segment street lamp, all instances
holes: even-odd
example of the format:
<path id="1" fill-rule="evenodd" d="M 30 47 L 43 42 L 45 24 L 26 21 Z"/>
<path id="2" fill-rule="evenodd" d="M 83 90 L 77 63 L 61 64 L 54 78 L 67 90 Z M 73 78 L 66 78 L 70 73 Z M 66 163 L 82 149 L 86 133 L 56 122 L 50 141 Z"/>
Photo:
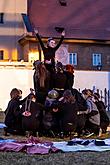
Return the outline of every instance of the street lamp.
<path id="1" fill-rule="evenodd" d="M 101 71 L 102 70 L 102 66 L 101 63 L 98 63 L 97 68 L 97 70 Z"/>

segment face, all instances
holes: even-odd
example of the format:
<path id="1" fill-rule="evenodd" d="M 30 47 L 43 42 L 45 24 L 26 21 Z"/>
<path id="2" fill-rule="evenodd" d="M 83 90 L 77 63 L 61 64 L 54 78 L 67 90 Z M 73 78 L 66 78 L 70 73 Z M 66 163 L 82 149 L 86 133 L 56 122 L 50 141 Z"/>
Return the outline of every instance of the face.
<path id="1" fill-rule="evenodd" d="M 48 46 L 54 48 L 56 45 L 55 41 L 53 40 L 51 40 L 48 42 Z"/>

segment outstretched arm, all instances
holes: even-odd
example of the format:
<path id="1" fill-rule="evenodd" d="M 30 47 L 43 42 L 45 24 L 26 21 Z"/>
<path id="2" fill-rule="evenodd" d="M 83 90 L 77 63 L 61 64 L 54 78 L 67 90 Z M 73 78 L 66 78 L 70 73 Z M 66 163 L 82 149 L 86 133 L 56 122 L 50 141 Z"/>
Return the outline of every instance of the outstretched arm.
<path id="1" fill-rule="evenodd" d="M 40 44 L 42 48 L 43 49 L 44 49 L 44 45 L 39 34 L 37 29 L 34 29 L 34 33 Z"/>
<path id="2" fill-rule="evenodd" d="M 65 35 L 65 30 L 63 30 L 63 32 L 61 34 L 61 38 L 59 42 L 56 46 L 55 49 L 57 50 L 60 46 L 61 45 Z"/>

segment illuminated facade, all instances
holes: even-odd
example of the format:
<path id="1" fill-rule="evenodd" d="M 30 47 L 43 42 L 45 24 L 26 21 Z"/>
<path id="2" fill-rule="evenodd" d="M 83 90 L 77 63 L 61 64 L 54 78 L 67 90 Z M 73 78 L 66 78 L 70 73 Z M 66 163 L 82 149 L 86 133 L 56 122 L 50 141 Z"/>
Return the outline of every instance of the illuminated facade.
<path id="1" fill-rule="evenodd" d="M 18 42 L 19 39 L 21 35 L 22 35 L 25 33 L 25 29 L 22 18 L 21 13 L 27 13 L 27 0 L 0 0 L 0 61 L 9 61 L 7 60 L 15 61 L 23 59 L 23 56 L 21 48 Z"/>
<path id="2" fill-rule="evenodd" d="M 9 60 L 16 61 L 24 60 L 26 62 L 32 62 L 37 59 L 43 60 L 42 52 L 38 42 L 32 34 L 28 32 L 24 24 L 23 19 L 21 14 L 24 13 L 28 15 L 31 23 L 35 27 L 37 27 L 42 37 L 44 43 L 46 43 L 48 37 L 53 37 L 58 41 L 61 35 L 56 31 L 56 27 L 64 27 L 66 31 L 66 35 L 62 45 L 63 45 L 63 49 L 62 49 L 57 53 L 62 55 L 62 57 L 58 60 L 62 60 L 63 54 L 64 52 L 68 57 L 66 61 L 74 65 L 75 69 L 80 70 L 98 70 L 99 67 L 101 70 L 108 71 L 110 70 L 110 32 L 109 34 L 110 28 L 110 20 L 109 22 L 110 15 L 109 8 L 110 4 L 109 0 L 105 3 L 101 0 L 96 2 L 95 0 L 86 2 L 86 0 L 82 1 L 72 0 L 69 1 L 65 0 L 66 4 L 61 4 L 59 0 L 53 0 L 55 1 L 50 0 L 46 1 L 42 0 L 13 0 L 15 1 L 9 0 L 0 0 L 0 60 L 5 61 Z"/>
<path id="3" fill-rule="evenodd" d="M 28 15 L 31 22 L 33 26 L 39 30 L 39 33 L 42 37 L 44 43 L 46 43 L 48 37 L 54 37 L 56 40 L 60 38 L 60 34 L 58 32 L 58 27 L 62 27 L 66 29 L 66 34 L 65 38 L 63 42 L 63 46 L 64 46 L 62 50 L 60 50 L 59 55 L 61 54 L 59 60 L 62 60 L 63 54 L 66 54 L 68 57 L 66 61 L 74 65 L 75 69 L 80 70 L 97 70 L 110 71 L 110 20 L 109 22 L 110 15 L 109 8 L 110 4 L 110 0 L 106 0 L 106 3 L 103 3 L 103 0 L 98 1 L 94 0 L 90 1 L 83 0 L 77 1 L 79 0 L 66 0 L 62 2 L 58 0 L 53 0 L 55 1 L 50 0 L 46 1 L 42 0 L 28 0 Z M 28 61 L 29 57 L 29 51 L 30 52 L 36 52 L 36 58 L 41 58 L 42 54 L 39 46 L 38 40 L 36 40 L 34 36 L 30 35 L 26 35 L 21 38 L 19 42 L 22 48 L 25 60 Z M 30 60 L 32 60 L 32 53 L 30 55 L 31 56 Z"/>

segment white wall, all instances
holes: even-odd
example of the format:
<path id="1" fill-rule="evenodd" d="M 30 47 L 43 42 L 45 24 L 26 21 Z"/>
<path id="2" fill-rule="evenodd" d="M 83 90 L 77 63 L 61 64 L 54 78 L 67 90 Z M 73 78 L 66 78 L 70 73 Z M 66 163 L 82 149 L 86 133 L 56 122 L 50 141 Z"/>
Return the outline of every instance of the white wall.
<path id="1" fill-rule="evenodd" d="M 78 89 L 80 88 L 81 90 L 85 88 L 88 88 L 93 89 L 95 87 L 97 89 L 104 90 L 105 88 L 110 89 L 110 72 L 94 71 L 75 71 L 75 80 L 74 87 Z"/>
<path id="2" fill-rule="evenodd" d="M 27 13 L 27 0 L 0 0 L 0 12 L 7 13 L 24 13 L 22 12 Z"/>
<path id="3" fill-rule="evenodd" d="M 9 68 L 2 68 L 4 69 L 0 69 L 0 108 L 2 108 L 2 110 L 6 110 L 5 109 L 10 98 L 10 92 L 12 89 L 13 88 L 17 88 L 22 90 L 23 92 L 23 97 L 24 97 L 29 94 L 30 90 L 29 92 L 30 87 L 33 88 L 33 70 L 25 69 L 17 69 L 13 68 L 7 69 Z"/>
<path id="4" fill-rule="evenodd" d="M 21 89 L 23 92 L 23 97 L 24 97 L 29 94 L 30 91 L 28 90 L 31 88 L 33 88 L 33 72 L 35 72 L 31 69 L 18 69 L 14 67 L 12 68 L 8 68 L 2 67 L 4 68 L 0 68 L 0 109 L 1 107 L 3 111 L 5 110 L 8 102 L 10 98 L 10 90 L 11 92 L 12 88 L 16 88 L 14 87 Z M 89 71 L 75 71 L 75 80 L 74 87 L 78 89 L 80 88 L 81 90 L 85 88 L 88 88 L 93 89 L 93 85 L 94 86 L 99 89 L 102 90 L 105 88 L 110 89 L 110 81 L 109 83 L 110 77 L 110 72 L 103 72 L 93 71 L 95 72 Z"/>

